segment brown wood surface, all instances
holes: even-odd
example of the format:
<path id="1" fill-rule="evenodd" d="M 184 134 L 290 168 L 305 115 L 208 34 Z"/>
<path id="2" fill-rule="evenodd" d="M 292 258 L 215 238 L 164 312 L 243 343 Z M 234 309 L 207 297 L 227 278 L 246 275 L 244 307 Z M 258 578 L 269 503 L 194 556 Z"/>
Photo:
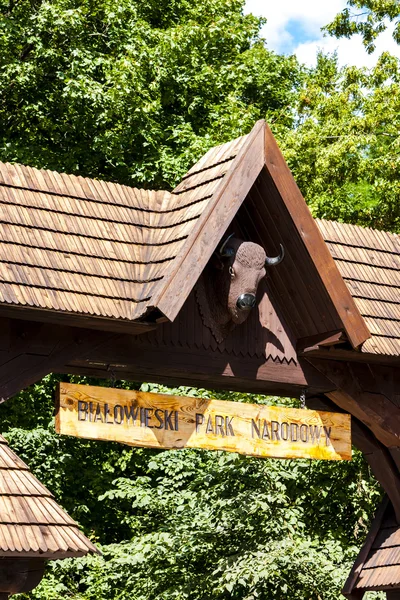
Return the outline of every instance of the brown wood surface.
<path id="1" fill-rule="evenodd" d="M 303 388 L 308 387 L 313 393 L 332 391 L 336 386 L 305 360 L 287 363 L 255 356 L 237 356 L 214 350 L 190 349 L 177 346 L 161 347 L 139 343 L 132 336 L 121 336 L 112 346 L 104 345 L 97 350 L 90 351 L 76 360 L 68 362 L 62 372 L 89 374 L 106 377 L 109 364 L 120 365 L 115 369 L 119 378 L 137 381 L 151 381 L 176 385 L 204 386 L 209 389 L 236 390 L 244 392 L 273 393 L 285 396 L 298 396 Z"/>
<path id="2" fill-rule="evenodd" d="M 389 357 L 400 357 L 400 316 L 399 303 L 400 281 L 399 277 L 400 257 L 400 244 L 399 235 L 352 225 L 321 220 L 317 220 L 318 226 L 353 298 L 371 333 L 371 337 L 362 346 L 363 353 Z"/>
<path id="3" fill-rule="evenodd" d="M 268 126 L 265 127 L 265 164 L 300 234 L 312 260 L 316 267 L 323 283 L 336 307 L 350 341 L 355 348 L 371 336 L 351 296 L 319 231 L 288 167 Z"/>
<path id="4" fill-rule="evenodd" d="M 386 447 L 400 447 L 400 407 L 380 390 L 376 378 L 371 376 L 371 369 L 366 365 L 307 358 L 315 367 L 335 384 L 336 390 L 325 393 L 335 404 L 347 411 L 364 423 Z M 394 368 L 388 371 L 394 373 Z"/>
<path id="5" fill-rule="evenodd" d="M 286 319 L 297 338 L 319 333 L 342 329 L 343 325 L 310 257 L 294 221 L 289 213 L 270 173 L 264 168 L 257 179 L 244 204 L 243 208 L 252 224 L 250 239 L 257 239 L 257 233 L 262 234 L 262 244 L 269 254 L 275 254 L 281 242 L 285 249 L 285 258 L 278 268 L 268 270 L 268 277 L 277 295 Z"/>
<path id="6" fill-rule="evenodd" d="M 351 459 L 351 445 L 350 416 L 342 413 L 331 413 L 207 399 L 175 396 L 65 383 L 60 383 L 57 392 L 56 429 L 58 433 L 93 439 L 115 441 L 131 445 L 166 449 L 191 447 L 226 450 L 259 457 L 308 458 L 331 460 Z"/>
<path id="7" fill-rule="evenodd" d="M 264 122 L 260 121 L 256 124 L 239 151 L 208 206 L 197 222 L 190 235 L 188 242 L 181 251 L 174 263 L 173 268 L 168 271 L 159 290 L 154 296 L 153 301 L 160 311 L 171 320 L 175 318 L 189 294 L 220 240 L 245 198 L 261 169 L 263 165 L 263 138 Z"/>

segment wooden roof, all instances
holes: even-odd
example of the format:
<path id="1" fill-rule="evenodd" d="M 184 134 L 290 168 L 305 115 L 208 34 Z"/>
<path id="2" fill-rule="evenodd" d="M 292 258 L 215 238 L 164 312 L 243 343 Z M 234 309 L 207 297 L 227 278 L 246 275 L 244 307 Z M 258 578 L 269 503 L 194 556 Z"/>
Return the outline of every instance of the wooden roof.
<path id="1" fill-rule="evenodd" d="M 185 249 L 196 226 L 208 207 L 238 151 L 246 141 L 244 137 L 209 151 L 188 173 L 174 192 L 140 190 L 121 185 L 17 165 L 0 163 L 0 303 L 109 319 L 135 320 L 143 316 L 150 306 L 154 305 L 153 296 L 162 294 L 166 273 L 170 273 L 180 252 Z"/>
<path id="2" fill-rule="evenodd" d="M 326 243 L 352 296 L 372 335 L 362 346 L 363 353 L 400 356 L 400 240 L 399 235 L 347 224 L 323 220 L 317 222 Z"/>
<path id="3" fill-rule="evenodd" d="M 287 321 L 297 339 L 336 329 L 344 330 L 353 347 L 371 355 L 400 356 L 399 239 L 397 235 L 355 226 L 323 221 L 314 222 L 268 127 L 260 120 L 249 135 L 211 149 L 188 172 L 173 192 L 141 190 L 121 185 L 17 165 L 0 164 L 0 311 L 16 308 L 69 319 L 68 323 L 101 328 L 107 324 L 140 327 L 148 331 L 161 316 L 173 321 L 187 299 L 210 256 L 237 215 L 253 237 L 258 236 L 268 250 L 268 236 L 273 242 L 274 249 L 281 234 L 288 250 L 279 274 L 272 274 L 272 282 L 282 295 L 297 297 L 292 308 L 297 313 L 291 323 L 287 314 Z M 302 270 L 310 274 L 309 291 L 304 286 L 304 274 L 300 274 L 296 289 L 289 290 L 296 278 L 296 261 L 302 252 Z M 313 326 L 311 315 L 299 307 L 308 305 L 320 322 L 320 328 Z M 285 241 L 288 218 L 293 230 Z M 320 294 L 321 310 L 314 309 Z M 253 232 L 245 220 L 254 220 Z"/>
<path id="4" fill-rule="evenodd" d="M 396 589 L 400 588 L 400 526 L 396 522 L 392 506 L 386 497 L 379 508 L 369 533 L 343 589 L 343 594 L 350 599 L 360 599 L 365 591 L 374 591 Z"/>
<path id="5" fill-rule="evenodd" d="M 30 471 L 28 467 L 9 447 L 5 439 L 0 435 L 0 557 L 31 557 L 53 559 L 82 556 L 91 553 L 99 553 L 96 548 L 79 530 L 77 523 L 56 503 L 51 494 L 36 478 Z"/>

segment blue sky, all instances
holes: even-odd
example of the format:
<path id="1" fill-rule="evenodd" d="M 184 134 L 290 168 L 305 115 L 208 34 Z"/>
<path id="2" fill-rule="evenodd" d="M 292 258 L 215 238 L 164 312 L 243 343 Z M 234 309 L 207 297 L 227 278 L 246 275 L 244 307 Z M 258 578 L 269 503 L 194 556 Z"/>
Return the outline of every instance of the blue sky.
<path id="1" fill-rule="evenodd" d="M 337 50 L 340 63 L 361 66 L 372 66 L 376 61 L 380 53 L 387 50 L 396 55 L 400 58 L 400 48 L 392 39 L 390 29 L 379 36 L 377 43 L 377 49 L 373 55 L 368 55 L 365 51 L 361 41 L 357 35 L 349 40 L 339 40 L 323 35 L 320 28 L 332 20 L 336 14 L 344 8 L 347 4 L 346 0 L 273 0 L 247 0 L 245 10 L 259 16 L 267 17 L 267 23 L 263 30 L 269 48 L 281 53 L 294 53 L 298 56 L 299 60 L 308 64 L 314 64 L 317 51 L 320 49 L 326 52 L 332 52 Z"/>

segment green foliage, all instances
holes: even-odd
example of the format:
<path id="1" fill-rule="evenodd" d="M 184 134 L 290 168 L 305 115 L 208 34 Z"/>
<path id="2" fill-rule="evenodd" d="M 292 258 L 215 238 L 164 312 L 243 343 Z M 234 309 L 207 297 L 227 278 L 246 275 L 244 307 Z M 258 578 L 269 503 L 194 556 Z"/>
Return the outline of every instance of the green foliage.
<path id="1" fill-rule="evenodd" d="M 285 108 L 291 104 L 299 69 L 294 58 L 278 56 L 268 51 L 258 36 L 262 20 L 242 13 L 243 0 L 208 0 L 198 3 L 184 1 L 80 0 L 0 0 L 0 121 L 3 125 L 0 132 L 0 160 L 115 180 L 121 183 L 160 187 L 172 185 L 209 147 L 248 132 L 256 120 L 264 116 L 275 121 L 277 127 L 291 125 L 292 115 Z"/>
<path id="2" fill-rule="evenodd" d="M 396 21 L 393 33 L 393 37 L 396 42 L 400 44 L 400 5 L 398 0 L 347 0 L 348 7 L 338 14 L 332 22 L 324 28 L 327 31 L 338 38 L 343 37 L 349 38 L 355 34 L 360 34 L 368 53 L 372 53 L 375 49 L 375 41 L 379 34 L 385 30 L 388 22 Z M 352 12 L 352 8 L 357 10 Z"/>
<path id="3" fill-rule="evenodd" d="M 200 2 L 155 0 L 0 0 L 0 159 L 149 187 L 171 186 L 210 147 L 249 131 L 257 119 L 265 118 L 272 124 L 296 177 L 315 215 L 399 230 L 399 66 L 397 60 L 385 54 L 371 72 L 352 68 L 339 70 L 335 58 L 320 56 L 316 70 L 301 69 L 294 58 L 270 53 L 258 34 L 263 21 L 243 12 L 243 0 L 207 0 Z M 34 600 L 211 600 L 336 600 L 354 557 L 363 540 L 381 493 L 359 452 L 350 463 L 262 460 L 227 453 L 190 450 L 164 452 L 57 436 L 53 426 L 53 389 L 59 377 L 51 375 L 0 407 L 3 432 L 15 450 L 103 551 L 103 556 L 53 562 L 39 588 L 24 597 Z M 297 400 L 182 387 L 174 389 L 143 382 L 142 390 L 250 402 L 298 406 Z M 370 10 L 363 32 L 369 48 L 381 24 L 377 17 L 397 18 L 393 2 L 353 0 L 352 5 Z M 350 36 L 353 25 L 349 16 L 341 34 Z M 80 378 L 81 382 L 105 385 L 110 383 Z M 137 387 L 141 384 L 117 382 L 120 387 Z"/>
<path id="4" fill-rule="evenodd" d="M 282 145 L 297 182 L 302 190 L 315 216 L 342 221 L 394 231 L 400 231 L 400 145 L 398 133 L 400 126 L 400 65 L 399 60 L 387 54 L 382 55 L 374 68 L 370 70 L 347 67 L 339 70 L 335 56 L 326 56 L 319 54 L 317 68 L 308 71 L 298 98 L 297 110 L 298 120 L 296 128 L 282 138 Z"/>
<path id="5" fill-rule="evenodd" d="M 35 591 L 22 597 L 34 600 L 61 600 L 67 596 L 76 600 L 155 600 L 161 598 L 165 600 L 254 600 L 259 599 L 336 600 L 358 548 L 364 539 L 371 517 L 381 493 L 360 453 L 355 452 L 352 462 L 334 462 L 299 460 L 262 460 L 231 453 L 190 449 L 171 451 L 136 449 L 113 443 L 87 441 L 55 434 L 52 425 L 52 394 L 59 377 L 51 375 L 0 407 L 5 436 L 12 446 L 94 541 L 101 545 L 103 556 L 61 561 L 50 564 L 46 578 Z M 218 393 L 186 387 L 172 389 L 144 382 L 141 390 L 205 397 L 216 397 L 235 401 L 298 405 L 298 400 L 283 399 L 233 393 Z M 85 382 L 106 385 L 110 382 L 81 379 Z M 118 382 L 119 386 L 138 387 L 134 384 Z M 35 427 L 35 414 L 41 426 Z"/>

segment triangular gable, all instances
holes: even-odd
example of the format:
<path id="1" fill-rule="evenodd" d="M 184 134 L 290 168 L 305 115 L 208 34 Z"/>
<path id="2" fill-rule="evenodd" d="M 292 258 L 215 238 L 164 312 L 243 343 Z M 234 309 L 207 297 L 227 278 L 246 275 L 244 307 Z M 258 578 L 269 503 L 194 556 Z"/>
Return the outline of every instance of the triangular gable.
<path id="1" fill-rule="evenodd" d="M 193 229 L 153 300 L 156 307 L 171 320 L 175 318 L 222 237 L 237 214 L 241 216 L 240 221 L 245 223 L 253 241 L 261 240 L 268 251 L 276 252 L 281 241 L 287 250 L 285 262 L 270 275 L 281 295 L 280 301 L 288 306 L 287 313 L 293 310 L 297 316 L 298 327 L 293 327 L 298 338 L 344 330 L 353 347 L 357 347 L 368 338 L 370 334 L 306 204 L 276 143 L 270 130 L 264 121 L 259 121 L 245 140 L 215 192 L 211 201 Z M 201 165 L 197 170 L 189 172 L 188 184 L 199 184 L 203 175 Z M 297 291 L 292 289 L 297 270 L 303 272 Z M 278 235 L 271 247 L 272 231 L 275 227 Z M 218 168 L 218 155 L 214 160 L 213 170 Z M 246 206 L 252 202 L 252 209 Z"/>
<path id="2" fill-rule="evenodd" d="M 265 121 L 259 121 L 248 135 L 210 150 L 187 174 L 172 193 L 138 190 L 125 186 L 14 165 L 0 165 L 0 201 L 2 214 L 0 220 L 0 302 L 4 316 L 15 310 L 26 317 L 104 329 L 144 332 L 164 318 L 173 321 L 189 296 L 216 247 L 235 219 L 248 239 L 261 243 L 269 254 L 275 254 L 282 242 L 286 250 L 286 259 L 278 268 L 270 270 L 271 289 L 295 338 L 321 338 L 344 331 L 353 347 L 359 346 L 370 334 L 299 191 Z"/>

